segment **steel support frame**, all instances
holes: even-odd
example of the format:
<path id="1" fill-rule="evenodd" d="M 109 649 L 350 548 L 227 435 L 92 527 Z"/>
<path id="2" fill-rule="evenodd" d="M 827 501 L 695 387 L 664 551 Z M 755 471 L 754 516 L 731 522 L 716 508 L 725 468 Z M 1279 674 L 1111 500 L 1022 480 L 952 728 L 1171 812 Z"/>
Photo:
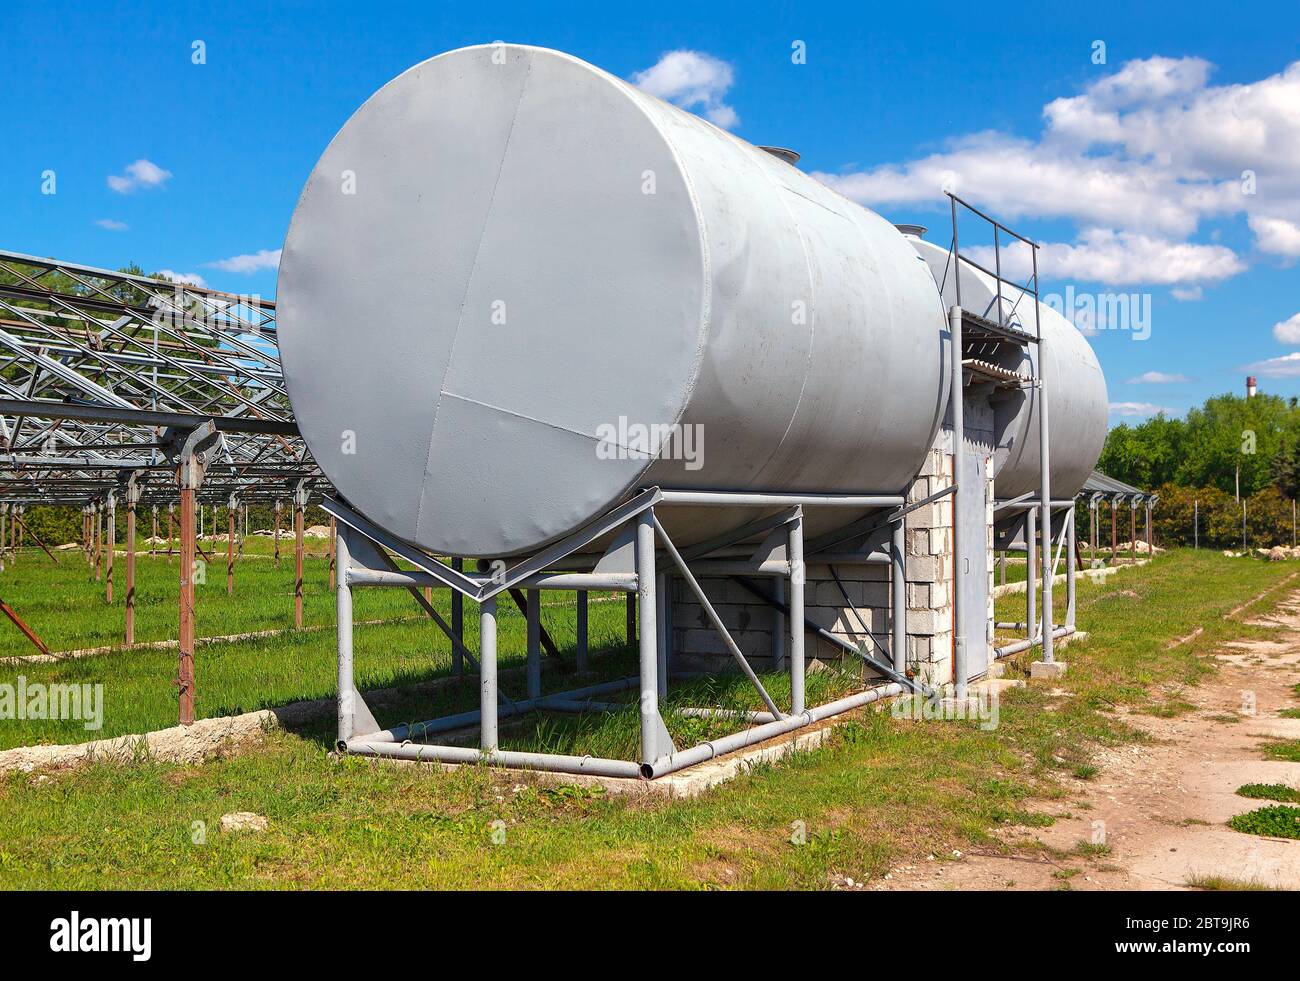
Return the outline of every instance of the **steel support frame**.
<path id="1" fill-rule="evenodd" d="M 789 732 L 910 688 L 896 679 L 825 705 L 809 708 L 804 703 L 805 650 L 803 521 L 805 507 L 906 507 L 901 495 L 800 495 L 679 492 L 649 488 L 562 541 L 492 577 L 468 574 L 396 540 L 338 502 L 327 499 L 322 506 L 337 519 L 338 727 L 336 747 L 340 752 L 414 760 L 469 763 L 649 780 Z M 453 597 L 478 602 L 480 620 L 479 709 L 384 730 L 375 722 L 354 684 L 352 590 L 366 586 L 450 588 Z M 786 658 L 791 675 L 792 699 L 787 712 L 775 703 L 721 621 L 695 577 L 690 562 L 704 557 L 698 546 L 682 556 L 656 514 L 677 504 L 784 507 L 759 553 L 767 548 L 768 562 L 755 561 L 746 571 L 783 583 L 788 605 Z M 751 715 L 748 729 L 680 751 L 674 746 L 660 713 L 671 667 L 671 599 L 664 593 L 674 571 L 693 592 L 737 663 L 756 688 L 769 711 Z M 578 590 L 580 669 L 586 669 L 585 602 L 589 590 L 624 590 L 637 607 L 638 675 L 543 696 L 541 692 L 539 598 L 542 589 Z M 639 690 L 640 750 L 636 761 L 500 750 L 500 720 L 535 710 L 568 711 L 604 710 L 632 707 L 592 701 L 595 696 L 629 689 Z M 512 701 L 498 689 L 497 596 L 516 585 L 528 589 L 527 699 Z M 891 565 L 892 667 L 902 676 L 906 652 L 906 557 L 902 513 L 896 514 L 886 561 Z M 612 533 L 616 542 L 591 572 L 547 572 L 596 539 Z M 418 737 L 477 725 L 480 745 L 473 747 L 409 741 Z M 620 566 L 614 549 L 621 541 L 631 545 L 631 567 Z M 413 563 L 416 572 L 398 571 L 385 549 Z"/>
<path id="2" fill-rule="evenodd" d="M 1051 607 L 1047 607 L 1040 622 L 1036 601 L 1040 595 L 1039 575 L 1036 568 L 1040 545 L 1043 550 L 1043 571 L 1041 586 L 1043 594 L 1050 594 L 1064 553 L 1067 597 L 1064 624 L 1054 624 L 1046 634 L 1054 641 L 1076 632 L 1077 565 L 1074 560 L 1076 549 L 1076 503 L 1068 500 L 1049 501 L 1050 510 L 1063 513 L 1061 527 L 1053 540 L 1041 541 L 1037 533 L 1037 519 L 1043 509 L 1039 500 L 1032 497 L 1022 497 L 1014 501 L 998 502 L 995 509 L 1010 508 L 1025 510 L 1026 527 L 1026 620 L 1016 624 L 994 623 L 999 628 L 1025 629 L 1026 638 L 994 649 L 991 659 L 999 660 L 1044 644 L 1043 624 L 1050 623 Z"/>

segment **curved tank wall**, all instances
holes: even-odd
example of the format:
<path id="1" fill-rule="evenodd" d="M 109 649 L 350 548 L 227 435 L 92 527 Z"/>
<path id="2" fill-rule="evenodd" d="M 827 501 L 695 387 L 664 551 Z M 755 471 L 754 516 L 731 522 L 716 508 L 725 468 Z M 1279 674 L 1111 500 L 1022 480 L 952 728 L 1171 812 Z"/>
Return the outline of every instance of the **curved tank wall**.
<path id="1" fill-rule="evenodd" d="M 894 227 L 782 161 L 571 56 L 529 46 L 491 45 L 454 51 L 417 65 L 385 86 L 358 110 L 324 151 L 299 200 L 280 260 L 277 318 L 285 380 L 300 428 L 318 464 L 350 504 L 398 537 L 439 552 L 473 557 L 527 552 L 573 530 L 642 486 L 798 492 L 900 493 L 920 467 L 947 406 L 944 311 L 929 270 Z M 752 520 L 756 512 L 671 509 L 663 513 L 670 531 L 684 544 Z M 809 536 L 850 516 L 810 515 Z M 661 447 L 640 426 L 673 434 Z"/>
<path id="2" fill-rule="evenodd" d="M 1096 465 L 1106 436 L 1108 421 L 1108 397 L 1104 376 L 1093 349 L 1076 327 L 1045 303 L 1039 310 L 1047 363 L 1047 384 L 1050 401 L 1049 424 L 1052 498 L 1068 499 L 1077 494 Z M 1039 490 L 1039 430 L 1036 391 L 1022 390 L 1008 394 L 995 405 L 995 493 L 1003 500 Z M 976 269 L 964 266 L 961 275 L 962 300 L 966 308 L 995 320 L 993 309 L 998 300 L 996 279 Z M 907 239 L 926 261 L 942 291 L 945 308 L 956 303 L 955 283 L 947 249 L 908 232 Z M 1002 285 L 1003 307 L 1011 323 L 1032 334 L 1035 329 L 1032 299 Z M 1000 367 L 1036 373 L 1037 348 L 1031 344 L 1026 354 Z"/>

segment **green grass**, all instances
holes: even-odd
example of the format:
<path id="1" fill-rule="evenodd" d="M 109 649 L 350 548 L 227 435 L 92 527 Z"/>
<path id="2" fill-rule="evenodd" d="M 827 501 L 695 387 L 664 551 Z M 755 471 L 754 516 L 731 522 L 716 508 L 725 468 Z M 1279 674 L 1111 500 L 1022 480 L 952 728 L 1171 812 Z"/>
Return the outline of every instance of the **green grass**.
<path id="1" fill-rule="evenodd" d="M 1253 799 L 1263 799 L 1287 803 L 1300 803 L 1300 791 L 1284 784 L 1248 784 L 1239 787 L 1236 793 L 1241 796 Z"/>
<path id="2" fill-rule="evenodd" d="M 1283 718 L 1294 719 L 1300 718 L 1300 708 L 1286 708 L 1279 711 L 1279 716 Z"/>
<path id="3" fill-rule="evenodd" d="M 1300 740 L 1278 740 L 1266 743 L 1262 748 L 1266 756 L 1273 759 L 1289 762 L 1300 762 Z"/>
<path id="4" fill-rule="evenodd" d="M 1142 738 L 1113 709 L 1160 705 L 1214 668 L 1208 656 L 1220 642 L 1260 630 L 1241 623 L 1277 602 L 1279 590 L 1226 621 L 1232 607 L 1278 583 L 1287 571 L 1280 565 L 1180 551 L 1100 585 L 1081 583 L 1079 621 L 1092 638 L 1069 647 L 1070 673 L 1058 682 L 1008 691 L 1001 699 L 996 730 L 965 722 L 911 722 L 870 710 L 839 726 L 825 748 L 759 767 L 696 800 L 667 803 L 564 786 L 545 789 L 513 774 L 476 766 L 450 770 L 329 756 L 333 720 L 266 734 L 264 746 L 201 764 L 92 765 L 75 773 L 11 774 L 0 780 L 0 888 L 559 888 L 824 888 L 842 875 L 869 882 L 903 859 L 1003 848 L 998 827 L 1043 825 L 1033 799 L 1067 800 L 1061 778 L 1091 765 L 1096 749 Z M 333 636 L 327 632 L 200 648 L 199 697 L 206 713 L 333 693 Z M 99 656 L 61 665 L 27 665 L 25 674 L 77 670 L 88 680 L 115 679 L 107 694 L 110 717 L 174 719 L 174 653 Z M 447 658 L 430 624 L 358 627 L 356 647 L 362 687 L 435 676 Z M 634 731 L 624 713 L 545 723 L 533 716 L 501 731 L 510 745 L 623 749 Z M 682 741 L 707 735 L 708 727 L 671 711 L 679 698 L 751 707 L 752 695 L 726 679 L 675 693 L 666 709 L 668 724 Z M 473 684 L 398 701 L 379 718 L 385 724 L 423 717 L 474 696 Z M 633 655 L 622 648 L 622 603 L 600 604 L 601 672 L 626 670 Z M 228 836 L 217 831 L 221 815 L 238 809 L 267 815 L 269 831 Z M 523 645 L 522 618 L 502 618 L 502 658 L 518 663 Z M 563 648 L 571 642 L 571 610 L 548 606 L 546 620 Z M 819 699 L 854 681 L 833 672 L 809 677 Z M 1205 634 L 1171 651 L 1165 645 L 1202 624 Z M 999 602 L 999 619 L 1012 619 L 1022 596 Z M 572 679 L 548 670 L 546 686 L 572 684 Z M 85 738 L 44 724 L 53 738 Z M 493 844 L 493 828 L 505 828 L 505 843 Z"/>
<path id="5" fill-rule="evenodd" d="M 1235 816 L 1228 821 L 1228 826 L 1245 833 L 1263 836 L 1296 839 L 1300 839 L 1300 807 L 1281 805 L 1272 805 L 1243 814 Z"/>
<path id="6" fill-rule="evenodd" d="M 1185 884 L 1190 888 L 1200 889 L 1210 891 L 1282 891 L 1254 880 L 1243 880 L 1214 875 L 1193 875 L 1188 878 Z"/>
<path id="7" fill-rule="evenodd" d="M 334 605 L 323 558 L 305 570 L 305 626 L 320 629 L 292 631 L 292 560 L 277 572 L 271 559 L 248 560 L 238 565 L 235 597 L 226 597 L 224 571 L 196 588 L 197 634 L 208 637 L 270 629 L 284 630 L 279 635 L 218 644 L 199 644 L 196 653 L 196 717 L 231 715 L 305 699 L 332 698 L 336 689 Z M 43 743 L 70 743 L 160 729 L 176 723 L 177 650 L 126 650 L 50 663 L 0 662 L 0 683 L 14 684 L 20 674 L 30 683 L 104 684 L 104 722 L 102 730 L 88 732 L 80 721 L 8 720 L 0 724 L 0 748 Z M 59 567 L 27 557 L 0 577 L 4 597 L 53 648 L 84 648 L 115 641 L 124 614 L 120 590 L 109 607 L 79 553 L 61 553 Z M 451 667 L 451 644 L 403 589 L 356 590 L 354 608 L 357 684 L 363 690 L 413 684 L 447 676 Z M 161 557 L 139 559 L 138 637 L 141 641 L 176 637 L 178 565 Z M 623 598 L 600 594 L 589 603 L 589 638 L 594 654 L 622 652 L 625 646 Z M 577 635 L 572 593 L 545 593 L 542 621 L 561 649 L 572 649 Z M 509 600 L 499 604 L 498 629 L 502 671 L 522 663 L 526 631 L 524 618 Z M 0 656 L 34 654 L 34 650 L 8 620 L 0 620 Z M 440 708 L 477 700 L 475 687 L 425 697 L 426 719 Z M 466 644 L 477 652 L 479 625 L 471 603 L 466 603 Z M 501 686 L 508 695 L 522 698 L 524 679 L 504 673 Z M 546 672 L 548 690 L 572 687 L 572 677 Z M 450 616 L 450 596 L 440 590 L 434 603 L 445 618 Z M 596 658 L 594 662 L 612 671 L 614 663 Z"/>

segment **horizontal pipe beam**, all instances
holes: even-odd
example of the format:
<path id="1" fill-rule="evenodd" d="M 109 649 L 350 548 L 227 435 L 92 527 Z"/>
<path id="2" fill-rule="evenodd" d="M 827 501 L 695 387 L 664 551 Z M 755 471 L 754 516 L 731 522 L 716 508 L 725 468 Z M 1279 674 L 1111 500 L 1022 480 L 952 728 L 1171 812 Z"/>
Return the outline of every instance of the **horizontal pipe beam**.
<path id="1" fill-rule="evenodd" d="M 9 399 L 0 399 L 0 415 L 20 415 L 51 419 L 58 419 L 193 429 L 210 419 L 220 432 L 298 436 L 298 426 L 292 421 L 239 417 L 197 415 L 193 414 L 118 407 L 98 404 Z"/>
<path id="2" fill-rule="evenodd" d="M 473 710 L 421 722 L 409 723 L 355 738 L 374 743 L 401 742 L 414 736 L 418 738 L 430 734 L 449 731 L 477 724 L 482 716 L 480 710 Z M 536 709 L 548 708 L 550 699 L 565 702 L 577 700 L 585 696 L 604 695 L 635 688 L 639 682 L 635 676 L 530 699 L 508 702 L 498 707 L 498 717 L 502 718 L 520 715 Z"/>
<path id="3" fill-rule="evenodd" d="M 660 490 L 664 503 L 703 506 L 814 506 L 855 508 L 900 506 L 904 504 L 904 497 L 896 495 L 847 495 L 791 494 L 748 492 Z"/>
<path id="4" fill-rule="evenodd" d="M 519 588 L 562 590 L 614 591 L 635 592 L 637 588 L 637 576 L 633 573 L 584 574 L 580 573 L 542 573 L 522 579 L 518 584 Z M 453 588 L 443 580 L 425 572 L 362 569 L 354 567 L 348 571 L 348 581 L 351 586 Z M 491 583 L 492 577 L 465 573 L 466 577 L 478 584 Z"/>
<path id="5" fill-rule="evenodd" d="M 796 730 L 841 713 L 904 692 L 903 685 L 890 683 L 806 711 L 800 714 L 762 724 L 719 739 L 703 743 L 682 752 L 672 754 L 642 765 L 641 774 L 648 779 L 657 778 L 717 757 Z"/>
<path id="6" fill-rule="evenodd" d="M 642 776 L 640 763 L 596 758 L 497 750 L 487 751 L 470 747 L 458 747 L 404 743 L 376 743 L 357 738 L 346 742 L 343 747 L 349 753 L 409 760 L 444 762 L 465 765 L 487 764 L 521 769 L 626 778 L 638 778 Z"/>

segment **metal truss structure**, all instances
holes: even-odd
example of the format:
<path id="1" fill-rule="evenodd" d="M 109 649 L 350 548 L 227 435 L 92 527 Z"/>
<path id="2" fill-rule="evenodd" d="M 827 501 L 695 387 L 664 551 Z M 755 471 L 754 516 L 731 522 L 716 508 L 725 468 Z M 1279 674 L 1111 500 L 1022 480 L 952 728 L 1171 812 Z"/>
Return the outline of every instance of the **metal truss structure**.
<path id="1" fill-rule="evenodd" d="M 10 504 L 85 504 L 119 492 L 134 475 L 141 503 L 174 502 L 179 454 L 187 434 L 208 421 L 214 425 L 218 443 L 198 493 L 199 499 L 227 503 L 232 494 L 242 501 L 287 498 L 287 487 L 302 481 L 318 493 L 328 488 L 299 435 L 283 385 L 276 340 L 274 302 L 197 286 L 0 251 L 0 498 Z"/>
<path id="2" fill-rule="evenodd" d="M 906 671 L 906 551 L 903 533 L 905 515 L 945 495 L 946 491 L 909 505 L 898 495 L 773 494 L 671 490 L 651 486 L 568 537 L 503 569 L 465 572 L 390 536 L 339 501 L 327 500 L 322 506 L 338 520 L 338 751 L 411 760 L 475 763 L 603 776 L 651 779 L 794 731 L 877 700 L 906 692 L 931 694 Z M 362 587 L 406 588 L 452 641 L 454 673 L 464 673 L 466 660 L 478 672 L 480 695 L 478 710 L 384 728 L 372 714 L 354 684 L 353 590 Z M 853 695 L 813 708 L 805 703 L 805 635 L 810 631 L 829 636 L 804 615 L 805 566 L 813 562 L 845 565 L 883 563 L 891 566 L 891 637 L 869 650 L 842 642 L 880 681 Z M 684 582 L 767 710 L 750 712 L 706 707 L 679 709 L 689 715 L 723 716 L 738 722 L 736 733 L 686 748 L 675 746 L 660 711 L 674 673 L 671 590 L 673 577 Z M 577 591 L 577 671 L 587 670 L 586 612 L 588 591 L 619 591 L 636 597 L 638 674 L 557 693 L 542 694 L 541 590 Z M 640 748 L 636 761 L 501 749 L 500 720 L 536 711 L 573 712 L 633 710 L 639 712 Z M 776 704 L 701 587 L 697 575 L 773 580 L 776 598 L 757 592 L 783 612 L 789 637 L 773 636 L 790 673 L 791 696 L 788 705 Z M 527 635 L 526 698 L 513 700 L 499 689 L 497 663 L 497 597 L 526 590 Z M 680 505 L 754 508 L 756 518 L 736 531 L 681 551 L 671 539 L 656 514 Z M 873 510 L 853 526 L 804 545 L 804 511 L 829 508 Z M 478 603 L 480 623 L 478 658 L 465 647 L 463 636 L 463 599 Z M 440 618 L 420 589 L 452 590 L 452 623 Z M 434 737 L 477 727 L 477 746 L 439 742 Z M 629 690 L 640 695 L 635 703 L 610 702 L 609 697 Z M 402 571 L 389 551 L 414 568 Z M 607 543 L 601 552 L 588 551 L 593 544 Z"/>
<path id="3" fill-rule="evenodd" d="M 303 516 L 309 500 L 331 489 L 309 454 L 294 421 L 278 358 L 274 302 L 200 286 L 0 251 L 0 567 L 30 532 L 22 518 L 29 505 L 77 506 L 83 510 L 83 546 L 97 573 L 104 562 L 106 601 L 113 602 L 114 531 L 117 506 L 127 509 L 125 641 L 134 643 L 136 512 L 141 505 L 151 507 L 156 535 L 158 507 L 167 506 L 169 534 L 179 504 L 179 717 L 184 725 L 193 721 L 195 515 L 205 501 L 228 511 L 227 588 L 233 592 L 236 515 L 255 502 L 275 504 L 277 551 L 281 501 L 293 506 L 296 544 L 295 625 L 302 626 Z M 5 613 L 32 639 L 36 635 L 6 607 Z"/>

